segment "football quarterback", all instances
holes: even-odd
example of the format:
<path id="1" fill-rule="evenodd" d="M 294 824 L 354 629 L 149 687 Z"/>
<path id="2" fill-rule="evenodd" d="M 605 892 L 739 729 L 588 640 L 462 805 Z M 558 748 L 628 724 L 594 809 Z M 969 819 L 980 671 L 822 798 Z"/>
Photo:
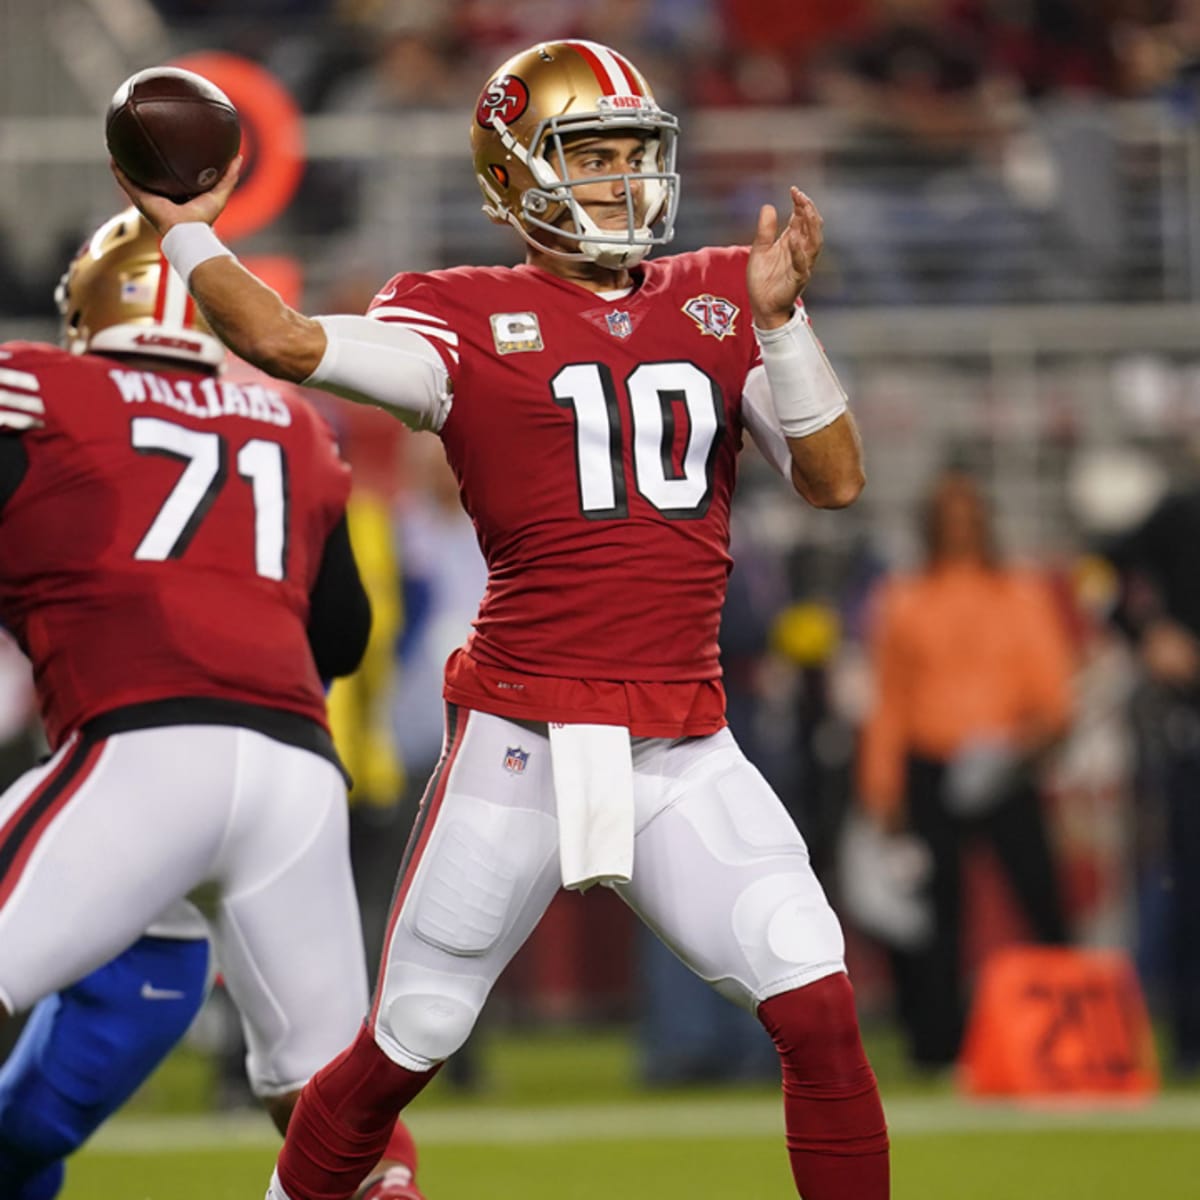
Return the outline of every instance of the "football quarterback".
<path id="1" fill-rule="evenodd" d="M 805 502 L 824 509 L 852 504 L 864 484 L 860 443 L 845 393 L 816 339 L 801 297 L 822 247 L 822 217 L 797 187 L 784 220 L 765 204 L 750 244 L 655 257 L 671 237 L 678 202 L 677 119 L 660 109 L 641 71 L 613 47 L 567 39 L 537 45 L 507 60 L 486 81 L 472 115 L 470 146 L 487 216 L 512 226 L 524 241 L 525 261 L 514 267 L 474 266 L 392 276 L 363 315 L 302 316 L 237 263 L 210 228 L 237 182 L 237 163 L 209 194 L 178 206 L 116 177 L 163 236 L 163 248 L 222 342 L 269 373 L 377 406 L 440 438 L 489 569 L 488 585 L 469 639 L 445 664 L 446 740 L 400 869 L 373 1002 L 357 1039 L 304 1088 L 268 1191 L 271 1200 L 345 1200 L 371 1171 L 396 1115 L 466 1040 L 493 984 L 561 887 L 612 886 L 694 972 L 763 1022 L 782 1059 L 788 1151 L 797 1192 L 809 1200 L 885 1200 L 889 1186 L 887 1133 L 875 1079 L 862 1048 L 839 924 L 812 869 L 801 834 L 727 729 L 716 637 L 729 569 L 729 519 L 739 451 L 747 433 Z"/>

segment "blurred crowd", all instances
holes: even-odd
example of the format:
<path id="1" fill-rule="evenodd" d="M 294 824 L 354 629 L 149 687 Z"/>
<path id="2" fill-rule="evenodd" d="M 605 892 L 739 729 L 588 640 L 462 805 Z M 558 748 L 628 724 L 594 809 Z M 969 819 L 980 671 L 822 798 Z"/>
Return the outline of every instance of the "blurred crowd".
<path id="1" fill-rule="evenodd" d="M 817 112 L 836 133 L 803 162 L 804 183 L 831 215 L 829 251 L 816 295 L 843 304 L 1029 302 L 1138 295 L 1139 257 L 1168 259 L 1173 253 L 1169 228 L 1150 250 L 1129 237 L 1130 223 L 1188 224 L 1178 202 L 1163 198 L 1164 212 L 1135 213 L 1108 101 L 1155 96 L 1181 122 L 1193 117 L 1200 38 L 1200 4 L 1193 0 L 826 0 L 783 6 L 764 0 L 620 0 L 609 3 L 473 0 L 438 5 L 351 0 L 322 4 L 279 1 L 221 27 L 232 48 L 260 57 L 288 83 L 307 112 L 407 115 L 435 110 L 468 112 L 481 81 L 509 54 L 543 37 L 580 36 L 616 45 L 642 65 L 664 107 L 679 113 L 775 108 Z M 307 228 L 329 229 L 340 209 L 348 222 L 372 222 L 361 180 L 345 171 L 314 171 L 297 210 Z M 731 172 L 718 213 L 684 207 L 678 243 L 686 249 L 713 239 L 714 224 L 737 235 L 769 193 Z M 216 5 L 162 4 L 176 28 L 191 15 L 209 40 Z M 280 21 L 294 22 L 295 36 L 279 38 Z M 467 256 L 486 251 L 486 243 L 467 241 Z"/>
<path id="2" fill-rule="evenodd" d="M 1054 94 L 1137 95 L 1187 73 L 1200 42 L 1197 7 L 1191 0 L 818 0 L 782 7 L 767 0 L 618 0 L 602 5 L 576 0 L 460 0 L 432 6 L 416 0 L 265 0 L 250 6 L 227 0 L 155 0 L 155 5 L 174 30 L 263 59 L 287 80 L 310 112 L 360 93 L 383 103 L 455 108 L 474 99 L 478 79 L 510 54 L 542 38 L 587 37 L 622 47 L 656 81 L 664 102 L 673 107 L 836 103 L 952 141 L 979 129 L 987 113 L 969 114 L 994 97 L 1040 98 Z M 951 104 L 938 114 L 931 111 L 934 96 Z M 879 102 L 886 93 L 900 104 Z"/>
<path id="3" fill-rule="evenodd" d="M 602 6 L 573 0 L 265 0 L 251 5 L 225 0 L 153 0 L 174 53 L 222 49 L 259 61 L 282 81 L 307 115 L 413 116 L 468 113 L 483 79 L 509 54 L 539 39 L 572 36 L 612 43 L 642 65 L 664 107 L 684 115 L 699 111 L 735 116 L 768 109 L 793 113 L 797 135 L 810 117 L 824 130 L 816 141 L 781 136 L 752 163 L 733 133 L 726 152 L 708 153 L 709 200 L 684 204 L 676 244 L 682 248 L 744 234 L 759 203 L 776 194 L 768 160 L 784 158 L 830 215 L 828 251 L 816 295 L 844 305 L 1178 299 L 1200 286 L 1185 270 L 1197 235 L 1186 192 L 1187 166 L 1122 154 L 1123 133 L 1110 108 L 1112 101 L 1149 100 L 1174 129 L 1193 129 L 1200 95 L 1200 0 L 818 0 L 782 6 L 763 0 L 615 0 Z M 292 235 L 352 240 L 357 259 L 370 262 L 381 239 L 417 269 L 495 253 L 484 226 L 459 219 L 463 235 L 414 226 L 408 235 L 398 209 L 433 201 L 453 213 L 461 179 L 417 180 L 410 159 L 387 167 L 329 159 L 311 164 L 285 226 Z M 0 227 L 0 317 L 47 313 L 49 273 L 31 272 L 12 233 Z M 684 172 L 696 155 L 686 135 L 682 143 Z"/>

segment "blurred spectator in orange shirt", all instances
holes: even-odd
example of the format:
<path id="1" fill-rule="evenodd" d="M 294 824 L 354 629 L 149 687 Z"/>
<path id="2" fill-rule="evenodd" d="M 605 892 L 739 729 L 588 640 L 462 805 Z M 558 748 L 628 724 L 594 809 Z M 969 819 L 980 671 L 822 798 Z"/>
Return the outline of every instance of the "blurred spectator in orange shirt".
<path id="1" fill-rule="evenodd" d="M 864 730 L 860 764 L 860 799 L 877 822 L 892 832 L 904 829 L 927 845 L 932 868 L 924 885 L 933 910 L 933 935 L 924 945 L 892 950 L 899 1013 L 915 1064 L 940 1067 L 955 1060 L 961 1038 L 963 1010 L 960 991 L 961 871 L 963 846 L 971 835 L 987 839 L 1002 865 L 1035 937 L 1044 942 L 1064 941 L 1067 933 L 1038 789 L 1037 766 L 1045 751 L 1066 731 L 1071 711 L 1071 653 L 1066 628 L 1047 587 L 1034 573 L 1004 564 L 997 553 L 990 511 L 974 479 L 952 469 L 937 478 L 923 512 L 926 564 L 917 574 L 885 580 L 877 597 L 872 649 L 876 696 Z"/>

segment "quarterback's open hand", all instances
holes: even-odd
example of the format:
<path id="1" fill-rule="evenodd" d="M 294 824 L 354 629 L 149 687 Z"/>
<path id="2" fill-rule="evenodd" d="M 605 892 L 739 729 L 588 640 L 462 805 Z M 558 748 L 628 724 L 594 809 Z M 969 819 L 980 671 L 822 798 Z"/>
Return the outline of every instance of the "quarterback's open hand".
<path id="1" fill-rule="evenodd" d="M 811 199 L 797 188 L 793 186 L 790 190 L 793 207 L 792 213 L 782 232 L 778 232 L 778 218 L 774 206 L 764 205 L 761 209 L 747 267 L 747 281 L 754 324 L 763 329 L 778 327 L 791 318 L 796 301 L 807 285 L 823 246 L 823 220 Z"/>
<path id="2" fill-rule="evenodd" d="M 232 161 L 219 181 L 210 189 L 184 202 L 179 203 L 141 188 L 130 179 L 115 162 L 110 160 L 110 167 L 119 184 L 134 204 L 162 237 L 176 224 L 199 221 L 211 225 L 224 209 L 237 183 L 243 158 L 239 155 Z"/>

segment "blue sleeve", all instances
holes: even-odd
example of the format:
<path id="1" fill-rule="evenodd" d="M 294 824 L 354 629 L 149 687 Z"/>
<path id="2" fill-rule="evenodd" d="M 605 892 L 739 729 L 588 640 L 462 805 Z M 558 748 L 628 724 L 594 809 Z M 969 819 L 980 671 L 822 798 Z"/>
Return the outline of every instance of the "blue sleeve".
<path id="1" fill-rule="evenodd" d="M 149 1076 L 186 1031 L 207 996 L 209 952 L 207 941 L 144 937 L 112 961 L 65 990 L 43 1000 L 34 1009 L 10 1057 L 0 1069 L 0 1195 L 13 1200 L 51 1200 L 62 1186 L 62 1159 L 78 1148 Z"/>

